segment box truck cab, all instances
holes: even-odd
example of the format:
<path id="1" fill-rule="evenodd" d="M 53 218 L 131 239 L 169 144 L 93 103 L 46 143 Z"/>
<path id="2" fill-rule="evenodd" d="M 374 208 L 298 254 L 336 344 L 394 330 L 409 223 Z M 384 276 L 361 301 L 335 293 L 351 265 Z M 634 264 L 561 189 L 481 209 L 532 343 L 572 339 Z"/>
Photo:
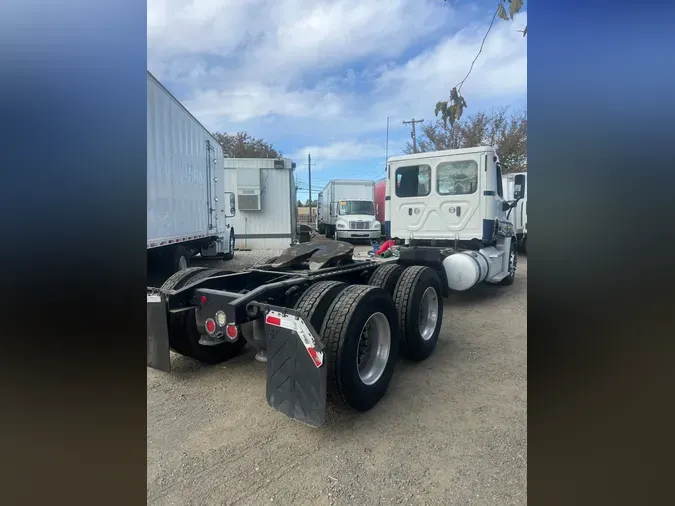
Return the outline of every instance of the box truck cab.
<path id="1" fill-rule="evenodd" d="M 331 180 L 322 191 L 321 220 L 317 225 L 320 233 L 324 232 L 328 238 L 343 239 L 376 239 L 380 237 L 381 227 L 375 216 L 375 182 L 365 180 Z"/>

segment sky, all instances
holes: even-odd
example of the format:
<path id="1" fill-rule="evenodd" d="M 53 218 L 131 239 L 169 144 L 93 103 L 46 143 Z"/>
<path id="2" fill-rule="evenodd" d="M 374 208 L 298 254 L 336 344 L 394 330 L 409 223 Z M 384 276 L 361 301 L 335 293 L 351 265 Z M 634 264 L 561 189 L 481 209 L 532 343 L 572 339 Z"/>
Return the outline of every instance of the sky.
<path id="1" fill-rule="evenodd" d="M 177 0 L 148 0 L 148 68 L 211 132 L 245 132 L 264 139 L 297 163 L 298 197 L 304 201 L 308 195 L 307 154 L 312 153 L 312 197 L 332 178 L 375 179 L 383 178 L 386 156 L 400 155 L 410 137 L 410 127 L 401 122 L 415 118 L 433 123 L 435 103 L 448 98 L 449 90 L 464 78 L 474 60 L 496 9 L 496 1 L 435 0 Z M 461 90 L 468 104 L 467 114 L 505 106 L 526 107 L 527 41 L 519 31 L 527 25 L 527 11 L 508 22 L 496 18 L 480 56 Z M 387 118 L 389 118 L 389 141 L 387 146 Z"/>

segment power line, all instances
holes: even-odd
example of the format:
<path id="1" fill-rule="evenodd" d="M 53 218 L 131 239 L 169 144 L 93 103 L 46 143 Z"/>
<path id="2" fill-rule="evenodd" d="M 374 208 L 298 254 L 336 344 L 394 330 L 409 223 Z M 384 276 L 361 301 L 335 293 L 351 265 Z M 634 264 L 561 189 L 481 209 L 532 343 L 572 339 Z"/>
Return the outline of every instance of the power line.
<path id="1" fill-rule="evenodd" d="M 483 49 L 486 40 L 491 30 L 498 13 L 501 6 L 501 2 L 494 14 L 488 29 L 482 41 L 478 52 L 473 61 L 467 74 L 462 81 L 455 86 L 459 94 L 462 86 L 471 73 L 475 63 L 480 55 Z"/>

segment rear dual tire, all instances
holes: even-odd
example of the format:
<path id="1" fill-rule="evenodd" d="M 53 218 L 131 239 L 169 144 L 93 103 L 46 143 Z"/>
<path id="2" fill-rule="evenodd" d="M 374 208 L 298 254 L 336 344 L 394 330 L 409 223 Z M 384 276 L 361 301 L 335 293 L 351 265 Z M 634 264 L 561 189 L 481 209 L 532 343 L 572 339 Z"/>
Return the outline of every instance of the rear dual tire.
<path id="1" fill-rule="evenodd" d="M 396 308 L 390 294 L 378 287 L 362 285 L 351 285 L 335 281 L 316 283 L 301 296 L 295 306 L 320 334 L 325 344 L 324 359 L 327 366 L 327 395 L 334 403 L 344 405 L 358 411 L 367 411 L 377 404 L 384 396 L 391 380 L 398 354 L 399 332 L 397 326 Z"/>
<path id="2" fill-rule="evenodd" d="M 383 289 L 393 296 L 398 314 L 398 323 L 401 333 L 401 341 L 400 352 L 406 358 L 413 361 L 420 361 L 429 357 L 435 349 L 440 331 L 443 313 L 442 287 L 439 275 L 433 269 L 423 266 L 416 266 L 406 267 L 392 262 L 378 266 L 370 277 L 369 284 Z"/>
<path id="3" fill-rule="evenodd" d="M 401 333 L 401 343 L 400 352 L 406 358 L 413 361 L 421 361 L 429 357 L 433 352 L 437 343 L 442 323 L 443 311 L 442 288 L 439 276 L 433 269 L 423 266 L 412 266 L 407 268 L 401 273 L 393 291 L 393 295 L 398 315 L 398 323 Z"/>

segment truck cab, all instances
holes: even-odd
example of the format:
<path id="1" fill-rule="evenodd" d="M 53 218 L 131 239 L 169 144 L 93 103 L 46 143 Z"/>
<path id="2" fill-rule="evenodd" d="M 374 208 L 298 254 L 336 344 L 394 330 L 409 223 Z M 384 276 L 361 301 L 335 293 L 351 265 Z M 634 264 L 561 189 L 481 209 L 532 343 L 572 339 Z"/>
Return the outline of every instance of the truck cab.
<path id="1" fill-rule="evenodd" d="M 387 179 L 386 216 L 391 237 L 403 246 L 401 253 L 402 260 L 436 263 L 440 272 L 444 273 L 450 289 L 463 291 L 481 282 L 510 284 L 513 280 L 517 258 L 514 224 L 506 217 L 518 202 L 505 199 L 501 166 L 496 150 L 491 147 L 470 148 L 413 154 L 390 158 L 388 162 Z"/>
<path id="2" fill-rule="evenodd" d="M 381 234 L 381 225 L 376 219 L 375 194 L 375 183 L 370 180 L 352 180 L 334 179 L 330 181 L 320 193 L 322 202 L 320 215 L 318 218 L 317 229 L 319 233 L 325 233 L 327 238 L 331 238 L 347 240 L 356 239 L 378 239 Z"/>
<path id="3" fill-rule="evenodd" d="M 380 237 L 380 227 L 374 228 L 375 218 L 375 206 L 373 201 L 365 200 L 341 200 L 336 202 L 334 207 L 335 225 L 335 233 L 336 239 L 375 239 Z"/>

